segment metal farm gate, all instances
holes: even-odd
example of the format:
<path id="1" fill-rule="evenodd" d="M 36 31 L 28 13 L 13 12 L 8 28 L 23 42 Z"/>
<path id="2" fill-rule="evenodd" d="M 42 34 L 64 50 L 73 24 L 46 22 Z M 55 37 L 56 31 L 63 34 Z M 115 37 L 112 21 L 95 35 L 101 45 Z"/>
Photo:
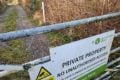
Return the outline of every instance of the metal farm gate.
<path id="1" fill-rule="evenodd" d="M 58 30 L 62 29 L 69 28 L 77 26 L 84 24 L 92 23 L 100 21 L 102 21 L 118 17 L 120 17 L 120 12 L 116 12 L 118 13 L 112 13 L 104 15 L 92 17 L 79 20 L 76 20 L 68 22 L 61 23 L 50 25 L 39 27 L 27 29 L 15 31 L 5 33 L 1 33 L 0 36 L 0 41 L 3 42 L 7 42 L 7 41 L 16 39 L 21 38 L 32 36 L 37 35 L 35 34 L 40 34 L 44 33 Z M 20 65 L 13 64 L 15 65 L 3 64 L 1 64 L 0 67 L 0 77 L 2 77 L 12 73 L 14 73 L 25 70 L 28 70 L 34 66 L 45 63 L 51 59 L 49 58 L 51 57 L 48 56 L 38 59 L 35 60 L 27 63 L 24 63 Z M 109 78 L 111 76 L 109 70 L 108 71 L 99 77 L 95 79 L 98 80 L 108 77 L 106 78 Z M 113 60 L 113 61 L 108 63 L 107 67 L 109 67 L 113 65 L 118 62 L 120 62 L 120 58 L 115 59 L 117 60 Z M 120 47 L 117 48 L 112 50 L 111 49 L 111 54 L 116 53 L 114 52 L 120 51 Z M 112 71 L 118 71 L 117 67 L 118 68 L 120 68 L 120 65 L 117 65 L 115 69 L 111 70 Z M 116 33 L 114 37 L 118 37 L 120 36 L 120 32 Z"/>

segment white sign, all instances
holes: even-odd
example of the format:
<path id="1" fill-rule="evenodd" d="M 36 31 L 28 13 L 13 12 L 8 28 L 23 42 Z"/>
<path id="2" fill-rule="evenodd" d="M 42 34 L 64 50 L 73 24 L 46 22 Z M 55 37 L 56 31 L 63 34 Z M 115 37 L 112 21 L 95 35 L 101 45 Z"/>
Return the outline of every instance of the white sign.
<path id="1" fill-rule="evenodd" d="M 104 72 L 104 68 L 107 63 L 109 54 L 110 52 L 111 45 L 115 34 L 115 30 L 111 30 L 113 31 L 106 32 L 102 34 L 101 34 L 91 37 L 81 40 L 67 44 L 53 48 L 50 49 L 50 53 L 51 61 L 48 62 L 43 64 L 38 65 L 30 69 L 29 72 L 31 80 L 75 80 L 81 78 L 79 79 L 84 79 L 84 76 L 86 76 L 86 80 L 88 77 L 88 79 L 94 76 L 99 74 L 99 72 L 100 71 L 103 69 Z M 99 71 L 98 72 L 97 70 L 99 69 Z"/>

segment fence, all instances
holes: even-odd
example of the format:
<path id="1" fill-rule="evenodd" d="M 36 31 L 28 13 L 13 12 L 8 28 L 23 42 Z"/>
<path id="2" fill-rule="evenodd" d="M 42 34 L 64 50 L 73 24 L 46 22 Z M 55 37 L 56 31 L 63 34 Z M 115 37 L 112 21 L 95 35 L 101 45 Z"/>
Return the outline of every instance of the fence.
<path id="1" fill-rule="evenodd" d="M 84 24 L 92 23 L 94 22 L 106 20 L 117 17 L 120 17 L 120 12 L 116 12 L 118 13 L 112 13 L 100 16 L 97 16 L 83 19 L 79 20 L 72 21 L 68 22 L 61 23 L 45 26 L 39 27 L 27 29 L 15 31 L 5 33 L 1 33 L 0 36 L 0 41 L 3 42 L 14 39 L 16 39 L 24 37 L 32 36 L 34 35 L 43 33 L 53 31 L 62 29 L 67 28 L 73 27 Z M 9 74 L 13 73 L 23 70 L 27 69 L 25 70 L 27 70 L 33 66 L 40 64 L 41 64 L 50 60 L 50 58 L 51 57 L 47 56 L 45 57 L 44 57 L 40 59 L 35 60 L 21 65 L 0 65 L 1 70 L 5 70 L 6 71 L 1 71 L 0 73 L 0 77 L 2 77 Z M 108 66 L 112 65 L 117 62 L 120 61 L 120 59 L 116 59 L 116 60 L 108 64 Z M 111 51 L 111 55 L 112 54 L 115 52 L 120 50 L 120 47 L 117 48 Z M 116 37 L 120 36 L 120 33 L 116 33 L 115 36 Z M 7 70 L 8 68 L 8 72 Z"/>

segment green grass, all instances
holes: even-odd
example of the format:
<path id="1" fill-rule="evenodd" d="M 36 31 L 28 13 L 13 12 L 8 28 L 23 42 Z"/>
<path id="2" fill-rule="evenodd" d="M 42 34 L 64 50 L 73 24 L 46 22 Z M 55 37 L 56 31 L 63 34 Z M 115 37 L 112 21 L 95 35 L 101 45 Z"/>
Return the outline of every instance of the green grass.
<path id="1" fill-rule="evenodd" d="M 0 78 L 0 80 L 30 80 L 28 74 L 28 72 L 26 71 L 23 72 L 23 71 L 19 72 L 17 74 L 15 73 L 11 74 L 8 76 L 6 76 L 2 78 Z"/>
<path id="2" fill-rule="evenodd" d="M 16 29 L 16 22 L 17 14 L 15 10 L 13 10 L 13 11 L 6 19 L 4 32 L 7 32 L 12 31 Z"/>
<path id="3" fill-rule="evenodd" d="M 6 63 L 6 61 L 9 65 L 9 63 L 12 64 L 10 63 L 15 64 L 20 64 L 26 62 L 28 60 L 28 56 L 25 50 L 25 44 L 24 40 L 18 39 L 14 40 L 13 40 L 6 42 L 8 46 L 2 47 L 1 46 L 0 53 L 1 53 L 0 56 L 0 62 L 2 63 Z M 14 9 L 12 13 L 11 11 L 11 13 L 7 18 L 5 24 L 5 26 L 3 32 L 7 32 L 16 30 L 16 26 L 17 24 L 16 20 L 17 18 L 17 14 L 15 10 Z"/>
<path id="4" fill-rule="evenodd" d="M 43 24 L 41 20 L 41 22 L 38 20 L 34 20 L 32 15 L 29 15 L 28 18 L 31 23 L 35 26 L 42 26 Z"/>
<path id="5" fill-rule="evenodd" d="M 71 38 L 64 34 L 60 32 L 47 32 L 49 33 L 45 33 L 45 34 L 47 37 L 51 46 L 56 46 L 60 45 L 71 42 Z"/>

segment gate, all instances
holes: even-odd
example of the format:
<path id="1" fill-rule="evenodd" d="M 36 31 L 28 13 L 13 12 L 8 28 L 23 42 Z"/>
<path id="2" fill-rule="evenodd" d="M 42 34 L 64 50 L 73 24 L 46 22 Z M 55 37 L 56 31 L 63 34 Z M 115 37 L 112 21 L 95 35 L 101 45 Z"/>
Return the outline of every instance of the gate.
<path id="1" fill-rule="evenodd" d="M 44 33 L 58 30 L 62 29 L 69 28 L 84 24 L 93 23 L 95 22 L 107 20 L 113 18 L 120 17 L 120 12 L 116 12 L 118 13 L 112 13 L 104 15 L 92 17 L 79 20 L 76 20 L 68 22 L 61 23 L 50 25 L 39 27 L 27 29 L 15 31 L 5 33 L 1 33 L 0 36 L 0 41 L 3 42 L 4 42 L 15 39 L 22 38 L 30 36 L 33 36 L 37 34 L 41 34 Z M 12 73 L 14 73 L 25 70 L 28 70 L 34 66 L 45 63 L 49 61 L 50 61 L 50 56 L 48 56 L 38 59 L 35 60 L 27 63 L 24 63 L 20 65 L 6 65 L 8 64 L 2 65 L 4 64 L 0 65 L 0 77 L 2 77 Z M 109 62 L 107 66 L 109 67 L 120 61 L 120 58 L 117 58 L 117 59 L 111 62 Z M 111 76 L 109 72 L 109 69 L 106 73 L 97 78 L 96 79 L 98 80 L 103 78 L 107 75 Z M 120 50 L 120 47 L 117 48 L 112 50 L 111 49 L 111 54 L 112 54 Z M 117 34 L 116 32 L 115 37 L 119 37 L 120 36 L 120 32 L 118 33 Z M 116 68 L 117 68 L 120 67 L 120 65 L 117 65 Z M 114 69 L 112 70 L 113 72 L 114 70 Z M 119 70 L 115 69 L 117 71 Z"/>

